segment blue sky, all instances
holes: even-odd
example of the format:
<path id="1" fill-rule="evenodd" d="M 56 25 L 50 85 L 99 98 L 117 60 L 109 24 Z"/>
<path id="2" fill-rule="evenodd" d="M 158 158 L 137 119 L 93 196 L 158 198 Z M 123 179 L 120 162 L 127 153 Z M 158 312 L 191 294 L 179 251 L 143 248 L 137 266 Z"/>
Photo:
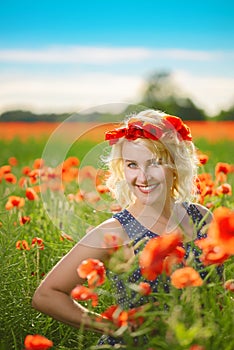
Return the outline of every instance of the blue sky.
<path id="1" fill-rule="evenodd" d="M 37 112 L 53 111 L 57 112 L 72 111 L 98 104 L 117 102 L 133 103 L 138 101 L 144 91 L 145 81 L 152 72 L 162 70 L 171 72 L 176 84 L 201 107 L 206 109 L 212 116 L 222 108 L 227 108 L 234 103 L 234 28 L 233 24 L 234 4 L 229 1 L 199 1 L 194 2 L 180 1 L 135 0 L 103 1 L 98 0 L 76 1 L 43 0 L 39 1 L 17 1 L 0 2 L 0 112 L 8 109 L 17 108 L 30 109 Z"/>

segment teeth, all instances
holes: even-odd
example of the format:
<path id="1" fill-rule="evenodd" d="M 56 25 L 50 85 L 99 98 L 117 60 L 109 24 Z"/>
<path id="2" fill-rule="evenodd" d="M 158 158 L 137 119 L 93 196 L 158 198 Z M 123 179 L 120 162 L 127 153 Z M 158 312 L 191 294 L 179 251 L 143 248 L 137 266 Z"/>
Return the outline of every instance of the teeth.
<path id="1" fill-rule="evenodd" d="M 155 183 L 154 185 L 146 186 L 137 186 L 139 187 L 146 191 L 149 191 L 156 187 Z"/>

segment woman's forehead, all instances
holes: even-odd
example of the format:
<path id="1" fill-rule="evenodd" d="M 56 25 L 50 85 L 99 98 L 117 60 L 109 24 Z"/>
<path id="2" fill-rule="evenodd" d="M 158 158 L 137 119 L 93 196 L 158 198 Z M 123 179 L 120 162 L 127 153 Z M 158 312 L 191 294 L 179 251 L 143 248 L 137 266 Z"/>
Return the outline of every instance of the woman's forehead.
<path id="1" fill-rule="evenodd" d="M 136 160 L 140 160 L 145 159 L 143 160 L 151 159 L 156 157 L 156 154 L 150 151 L 146 146 L 142 144 L 136 143 L 129 141 L 125 141 L 123 144 L 122 151 L 122 155 L 123 159 Z"/>

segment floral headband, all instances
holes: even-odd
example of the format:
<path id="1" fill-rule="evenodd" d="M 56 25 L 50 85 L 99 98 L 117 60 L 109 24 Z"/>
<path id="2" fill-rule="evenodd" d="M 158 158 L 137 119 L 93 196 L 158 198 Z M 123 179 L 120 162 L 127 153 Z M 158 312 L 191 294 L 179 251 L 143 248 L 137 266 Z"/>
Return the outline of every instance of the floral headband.
<path id="1" fill-rule="evenodd" d="M 122 127 L 111 130 L 105 133 L 105 140 L 109 140 L 109 144 L 113 145 L 118 142 L 120 138 L 124 137 L 129 140 L 135 140 L 138 138 L 146 138 L 154 140 L 158 140 L 162 137 L 163 133 L 169 130 L 173 130 L 177 131 L 180 141 L 186 140 L 187 141 L 191 141 L 192 137 L 190 129 L 179 117 L 173 116 L 165 116 L 162 120 L 164 125 L 160 126 L 157 126 L 147 122 L 140 121 L 136 118 L 132 118 L 126 127 Z"/>

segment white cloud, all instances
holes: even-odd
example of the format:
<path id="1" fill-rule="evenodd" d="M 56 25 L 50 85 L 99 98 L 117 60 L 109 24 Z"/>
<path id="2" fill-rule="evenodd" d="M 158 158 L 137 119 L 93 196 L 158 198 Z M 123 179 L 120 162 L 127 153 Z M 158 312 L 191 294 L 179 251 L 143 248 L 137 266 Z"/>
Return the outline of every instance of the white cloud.
<path id="1" fill-rule="evenodd" d="M 210 115 L 214 115 L 223 109 L 227 109 L 234 104 L 234 78 L 230 77 L 206 76 L 202 76 L 194 75 L 184 71 L 177 71 L 173 73 L 173 77 L 177 84 L 185 91 L 185 95 L 190 95 L 192 99 L 197 105 L 206 110 Z"/>
<path id="2" fill-rule="evenodd" d="M 131 103 L 138 102 L 141 94 L 141 89 L 143 85 L 143 79 L 138 76 L 116 75 L 97 73 L 85 74 L 78 76 L 72 76 L 54 77 L 33 75 L 29 77 L 21 76 L 13 77 L 6 76 L 0 79 L 0 110 L 4 110 L 14 108 L 26 108 L 36 112 L 62 112 L 77 111 L 81 109 L 91 107 L 97 105 L 116 102 Z"/>
<path id="3" fill-rule="evenodd" d="M 50 47 L 42 49 L 29 50 L 23 49 L 16 49 L 0 50 L 0 62 L 29 63 L 38 63 L 42 64 L 47 63 L 75 63 L 98 64 L 109 64 L 114 63 L 142 61 L 149 59 L 160 60 L 166 59 L 175 60 L 202 61 L 206 61 L 217 60 L 225 58 L 234 59 L 234 52 L 190 50 L 170 48 L 168 49 L 149 49 L 142 47 L 134 47 L 130 48 L 120 47 L 103 47 L 81 46 L 66 46 L 64 47 Z"/>
<path id="4" fill-rule="evenodd" d="M 101 72 L 91 73 L 74 74 L 62 72 L 57 75 L 54 73 L 41 74 L 38 72 L 30 73 L 26 71 L 18 74 L 16 70 L 14 73 L 4 72 L 0 77 L 0 112 L 11 109 L 18 108 L 31 110 L 39 113 L 44 112 L 68 112 L 110 103 L 136 103 L 140 101 L 145 84 L 144 77 L 138 75 L 110 74 Z M 173 72 L 173 77 L 178 86 L 183 90 L 185 96 L 190 96 L 193 101 L 199 106 L 203 108 L 211 115 L 218 113 L 222 109 L 226 109 L 234 103 L 234 78 L 228 77 L 224 77 L 197 75 L 192 74 L 187 71 L 180 71 L 178 70 Z"/>

